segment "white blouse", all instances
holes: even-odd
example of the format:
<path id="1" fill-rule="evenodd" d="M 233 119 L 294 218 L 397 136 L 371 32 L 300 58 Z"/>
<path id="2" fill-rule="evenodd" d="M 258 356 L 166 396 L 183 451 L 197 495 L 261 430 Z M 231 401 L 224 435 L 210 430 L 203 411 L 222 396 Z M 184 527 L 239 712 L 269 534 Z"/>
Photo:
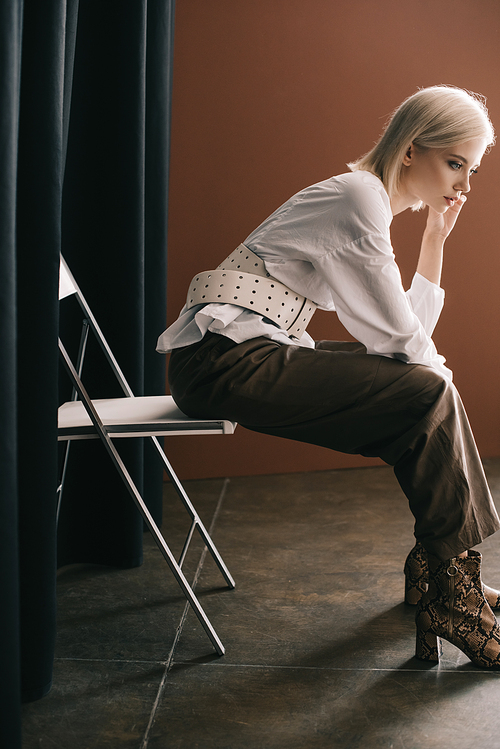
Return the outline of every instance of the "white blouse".
<path id="1" fill-rule="evenodd" d="M 432 367 L 451 380 L 451 371 L 444 365 L 445 359 L 438 354 L 431 337 L 444 303 L 444 291 L 416 272 L 409 290 L 405 292 L 391 245 L 390 230 L 392 215 L 389 198 L 381 181 L 369 172 L 357 171 L 336 176 L 306 188 L 288 200 L 242 242 L 262 259 L 270 275 L 316 303 L 320 309 L 337 312 L 338 318 L 353 337 L 365 345 L 369 354 L 375 354 Z M 178 319 L 158 339 L 157 351 L 164 353 L 199 341 L 208 330 L 228 337 L 237 343 L 260 336 L 285 344 L 314 347 L 314 341 L 306 332 L 298 341 L 257 313 L 233 305 L 212 303 L 182 310 Z"/>

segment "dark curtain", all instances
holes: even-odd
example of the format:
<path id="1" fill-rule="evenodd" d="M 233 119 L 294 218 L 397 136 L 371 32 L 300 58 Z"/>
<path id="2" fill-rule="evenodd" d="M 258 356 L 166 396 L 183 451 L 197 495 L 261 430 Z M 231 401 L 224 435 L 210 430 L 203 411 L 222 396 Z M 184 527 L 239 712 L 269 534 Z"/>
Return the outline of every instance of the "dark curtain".
<path id="1" fill-rule="evenodd" d="M 172 21 L 169 2 L 80 0 L 63 196 L 63 252 L 136 394 L 165 392 L 164 363 L 155 351 L 156 339 L 165 321 L 167 181 Z M 70 466 L 60 517 L 58 564 L 83 561 L 132 567 L 142 562 L 141 527 L 137 520 L 137 511 L 122 488 L 118 475 L 109 468 L 108 457 L 97 442 L 79 442 L 71 446 Z M 154 455 L 142 455 L 143 445 L 126 441 L 118 447 L 140 489 L 145 475 L 145 496 L 156 520 L 160 518 L 162 473 Z M 87 360 L 96 364 L 86 371 L 86 382 L 92 396 L 108 397 L 121 394 L 99 358 L 99 353 L 90 347 Z M 149 469 L 143 473 L 143 460 Z M 103 505 L 102 493 L 108 498 Z"/>
<path id="2" fill-rule="evenodd" d="M 51 687 L 55 632 L 55 565 L 83 560 L 121 566 L 139 565 L 142 557 L 142 522 L 130 499 L 113 474 L 98 443 L 72 447 L 56 548 L 55 501 L 58 475 L 57 406 L 65 387 L 59 372 L 57 348 L 58 320 L 57 294 L 59 253 L 63 252 L 97 316 L 136 394 L 164 393 L 164 360 L 154 352 L 156 339 L 165 324 L 167 198 L 174 0 L 43 0 L 0 0 L 0 351 L 0 592 L 3 610 L 0 619 L 0 746 L 20 747 L 20 701 L 41 698 Z M 158 519 L 161 505 L 161 470 L 139 444 L 128 447 L 125 458 L 138 482 L 144 485 L 145 496 Z M 90 350 L 85 369 L 92 394 L 114 394 L 113 385 L 105 376 L 96 351 Z M 71 314 L 64 331 L 72 333 Z"/>

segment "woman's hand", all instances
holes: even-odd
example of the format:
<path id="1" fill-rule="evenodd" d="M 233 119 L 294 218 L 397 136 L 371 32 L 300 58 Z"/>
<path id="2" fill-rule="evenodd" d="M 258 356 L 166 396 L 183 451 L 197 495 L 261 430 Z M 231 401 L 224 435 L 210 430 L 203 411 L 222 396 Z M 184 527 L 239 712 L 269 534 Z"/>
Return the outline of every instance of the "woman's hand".
<path id="1" fill-rule="evenodd" d="M 467 199 L 465 195 L 462 195 L 457 201 L 443 213 L 439 213 L 429 206 L 427 222 L 425 232 L 432 236 L 440 237 L 444 241 L 449 235 L 454 227 L 459 214 L 463 206 Z"/>

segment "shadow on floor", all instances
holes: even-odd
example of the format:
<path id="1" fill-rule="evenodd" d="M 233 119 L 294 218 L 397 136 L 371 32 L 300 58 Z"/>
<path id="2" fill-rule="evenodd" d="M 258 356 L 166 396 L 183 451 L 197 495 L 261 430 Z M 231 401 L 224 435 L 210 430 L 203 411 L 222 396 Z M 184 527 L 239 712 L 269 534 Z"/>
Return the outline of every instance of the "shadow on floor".
<path id="1" fill-rule="evenodd" d="M 230 479 L 213 536 L 238 585 L 234 591 L 227 590 L 212 559 L 206 556 L 198 587 L 200 601 L 226 647 L 226 655 L 218 658 L 192 610 L 184 618 L 185 602 L 164 561 L 149 537 L 145 539 L 144 566 L 127 571 L 81 565 L 61 570 L 58 581 L 59 609 L 58 639 L 52 692 L 43 700 L 24 706 L 24 749 L 46 747 L 68 749 L 317 749 L 470 749 L 474 746 L 496 745 L 500 731 L 500 674 L 481 671 L 448 642 L 440 666 L 431 667 L 414 659 L 414 610 L 402 603 L 404 558 L 412 545 L 412 518 L 390 468 L 382 467 L 316 473 Z M 187 482 L 187 488 L 206 525 L 210 525 L 223 485 L 223 479 Z M 500 582 L 500 537 L 491 537 L 481 547 L 486 581 Z M 171 489 L 165 486 L 165 513 L 173 547 L 180 550 L 183 522 Z M 488 460 L 485 466 L 494 496 L 500 505 L 500 460 Z M 198 540 L 187 559 L 187 574 L 193 576 L 203 551 Z"/>

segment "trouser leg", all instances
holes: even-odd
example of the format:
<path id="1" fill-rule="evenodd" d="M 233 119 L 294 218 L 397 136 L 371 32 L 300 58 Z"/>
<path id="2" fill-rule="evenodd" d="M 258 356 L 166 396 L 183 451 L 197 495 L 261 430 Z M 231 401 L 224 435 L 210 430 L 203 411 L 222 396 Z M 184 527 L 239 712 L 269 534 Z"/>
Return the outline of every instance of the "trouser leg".
<path id="1" fill-rule="evenodd" d="M 430 368 L 406 364 L 383 357 L 369 356 L 361 345 L 320 342 L 314 350 L 276 344 L 265 339 L 255 339 L 236 345 L 221 336 L 208 336 L 204 341 L 172 355 L 170 373 L 172 394 L 184 412 L 200 416 L 229 418 L 252 430 L 323 446 L 343 452 L 380 457 L 393 467 L 415 517 L 415 535 L 430 553 L 442 559 L 454 556 L 478 543 L 500 527 L 466 415 L 456 389 Z"/>
<path id="2" fill-rule="evenodd" d="M 410 376 L 413 387 L 421 388 L 421 396 L 417 393 L 414 399 L 428 409 L 414 425 L 404 429 L 399 436 L 389 439 L 384 435 L 359 449 L 360 454 L 378 456 L 394 467 L 395 474 L 409 501 L 410 508 L 415 518 L 415 535 L 428 551 L 442 560 L 451 558 L 479 543 L 498 529 L 500 524 L 465 409 L 456 388 L 446 380 L 436 380 L 434 374 L 424 367 L 410 367 L 415 370 Z M 386 386 L 377 392 L 375 382 L 371 400 L 388 402 L 387 420 L 399 419 L 401 406 L 393 400 L 402 392 L 406 394 L 404 384 L 396 380 L 396 387 L 387 380 L 385 372 L 387 365 L 383 361 L 376 380 L 388 382 Z M 431 393 L 434 402 L 427 408 Z"/>

